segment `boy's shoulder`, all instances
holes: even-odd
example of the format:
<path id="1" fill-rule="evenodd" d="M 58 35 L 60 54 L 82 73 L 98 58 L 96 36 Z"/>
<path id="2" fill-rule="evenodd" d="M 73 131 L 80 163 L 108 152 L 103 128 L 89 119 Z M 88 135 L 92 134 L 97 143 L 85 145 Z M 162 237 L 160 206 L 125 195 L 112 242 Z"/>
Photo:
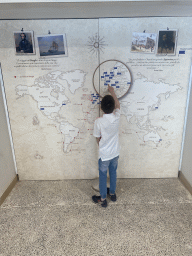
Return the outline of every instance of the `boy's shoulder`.
<path id="1" fill-rule="evenodd" d="M 112 113 L 108 114 L 104 113 L 103 116 L 99 117 L 98 116 L 95 120 L 95 123 L 99 123 L 104 121 L 106 119 L 110 118 L 114 118 L 114 114 L 116 118 L 117 116 L 117 118 L 120 117 L 121 112 L 120 109 L 116 108 L 118 109 L 115 109 Z"/>
<path id="2" fill-rule="evenodd" d="M 121 113 L 120 109 L 118 108 L 116 108 L 113 113 L 116 117 L 120 117 Z"/>
<path id="3" fill-rule="evenodd" d="M 97 117 L 94 122 L 96 124 L 100 123 L 103 118 L 103 116 L 99 117 Z"/>
<path id="4" fill-rule="evenodd" d="M 121 112 L 120 108 L 116 108 L 113 112 L 119 112 L 120 113 Z"/>

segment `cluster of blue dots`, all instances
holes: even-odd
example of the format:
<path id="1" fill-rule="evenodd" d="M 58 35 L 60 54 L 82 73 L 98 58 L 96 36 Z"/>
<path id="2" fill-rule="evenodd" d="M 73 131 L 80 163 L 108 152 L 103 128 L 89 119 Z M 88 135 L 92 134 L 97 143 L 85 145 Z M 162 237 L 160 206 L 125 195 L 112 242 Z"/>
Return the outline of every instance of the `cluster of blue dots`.
<path id="1" fill-rule="evenodd" d="M 104 86 L 106 86 L 112 81 L 109 79 L 113 79 L 114 77 L 114 73 L 113 71 L 111 72 L 103 72 L 103 75 L 101 75 L 101 80 L 104 80 Z M 115 81 L 114 83 L 113 83 L 109 85 L 117 88 L 120 88 L 119 81 Z M 118 77 L 119 76 L 123 74 L 121 72 L 117 72 Z M 114 67 L 114 69 L 117 69 L 117 67 Z M 130 84 L 130 82 L 127 82 L 127 84 Z"/>
<path id="2" fill-rule="evenodd" d="M 95 93 L 91 94 L 92 102 L 92 104 L 100 104 L 100 99 L 99 94 L 93 94 Z"/>
<path id="3" fill-rule="evenodd" d="M 103 75 L 101 76 L 101 80 L 105 79 L 104 85 L 106 86 L 112 81 L 109 79 L 113 79 L 114 75 L 114 72 L 110 72 L 108 75 L 108 72 L 103 72 Z M 119 82 L 120 81 L 115 81 L 115 83 L 111 84 L 110 85 L 117 88 L 120 88 L 119 84 L 118 86 Z M 121 75 L 121 72 L 117 72 L 117 75 Z M 114 67 L 114 69 L 117 69 L 117 67 Z"/>

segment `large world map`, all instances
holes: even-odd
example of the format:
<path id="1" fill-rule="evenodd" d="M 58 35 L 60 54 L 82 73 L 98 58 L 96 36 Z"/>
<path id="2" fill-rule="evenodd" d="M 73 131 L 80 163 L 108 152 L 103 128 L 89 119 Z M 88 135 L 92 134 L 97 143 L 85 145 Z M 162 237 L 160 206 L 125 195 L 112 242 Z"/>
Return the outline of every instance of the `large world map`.
<path id="1" fill-rule="evenodd" d="M 101 95 L 108 93 L 108 84 L 112 85 L 120 98 L 121 112 L 119 135 L 121 148 L 117 176 L 119 178 L 159 178 L 178 177 L 187 95 L 188 94 L 191 59 L 190 51 L 179 51 L 191 47 L 191 41 L 181 32 L 185 23 L 185 31 L 191 31 L 191 23 L 180 16 L 177 20 L 173 18 L 151 18 L 123 18 L 89 19 L 25 20 L 25 29 L 33 32 L 35 54 L 28 54 L 16 55 L 14 47 L 14 39 L 9 36 L 23 26 L 23 21 L 19 20 L 11 21 L 2 19 L 2 35 L 4 44 L 0 50 L 2 72 L 11 127 L 17 170 L 21 180 L 93 179 L 98 177 L 98 146 L 93 135 L 94 121 L 103 114 L 100 107 Z M 156 54 L 155 50 L 150 54 L 131 51 L 133 31 L 138 33 L 143 31 L 143 24 L 152 30 L 146 32 L 157 34 L 159 29 L 168 27 L 179 29 L 175 55 Z M 40 56 L 37 39 L 39 35 L 47 37 L 47 29 L 49 29 L 52 35 L 65 35 L 66 40 L 65 45 L 68 54 L 64 56 Z M 96 68 L 95 79 L 95 89 L 93 85 L 93 75 Z"/>
<path id="2" fill-rule="evenodd" d="M 47 118 L 57 123 L 57 127 L 63 139 L 63 153 L 67 153 L 73 149 L 72 144 L 79 135 L 80 128 L 77 127 L 73 124 L 68 122 L 66 116 L 60 114 L 61 109 L 65 109 L 66 105 L 74 103 L 70 97 L 79 89 L 85 86 L 84 84 L 86 77 L 86 72 L 79 70 L 75 70 L 66 72 L 58 71 L 51 72 L 43 76 L 36 78 L 33 85 L 17 85 L 15 89 L 18 96 L 23 97 L 26 95 L 30 95 L 34 101 L 36 101 L 38 110 L 42 112 Z M 157 83 L 148 80 L 145 76 L 138 72 L 138 79 L 135 80 L 134 85 L 126 96 L 121 101 L 121 114 L 125 116 L 127 121 L 127 128 L 130 128 L 133 118 L 136 125 L 136 130 L 139 139 L 139 143 L 147 143 L 151 141 L 156 145 L 162 142 L 162 138 L 158 131 L 167 132 L 162 126 L 155 125 L 151 123 L 150 113 L 158 110 L 162 104 L 160 96 L 164 95 L 165 99 L 168 100 L 172 93 L 176 93 L 183 88 L 177 84 L 170 84 L 166 83 L 161 80 Z M 92 110 L 87 109 L 87 117 L 82 122 L 82 127 L 84 122 L 88 122 L 93 126 L 94 119 L 91 120 L 91 112 L 95 108 L 97 108 L 100 101 L 99 95 L 95 93 L 88 93 L 83 95 L 78 101 L 81 106 L 85 100 L 89 101 L 89 106 L 92 105 Z M 171 121 L 175 116 L 164 116 L 164 121 Z M 121 83 L 121 77 L 119 77 L 119 83 Z M 66 91 L 70 92 L 66 97 Z M 122 76 L 123 81 L 126 80 Z M 62 83 L 65 79 L 66 83 Z M 87 87 L 85 91 L 89 91 Z"/>

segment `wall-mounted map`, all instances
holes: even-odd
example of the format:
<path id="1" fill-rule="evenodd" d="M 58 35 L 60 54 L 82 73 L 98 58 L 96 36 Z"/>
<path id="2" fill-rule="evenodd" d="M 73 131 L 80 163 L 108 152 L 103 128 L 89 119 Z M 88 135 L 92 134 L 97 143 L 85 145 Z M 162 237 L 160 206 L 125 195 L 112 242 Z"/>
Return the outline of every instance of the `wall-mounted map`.
<path id="1" fill-rule="evenodd" d="M 8 43 L 12 34 L 18 27 L 22 27 L 22 21 L 1 21 L 1 28 L 9 28 L 9 31 L 3 30 L 3 40 L 0 40 L 0 56 L 6 95 L 13 138 L 18 173 L 21 179 L 35 180 L 74 179 L 89 179 L 98 177 L 98 147 L 92 134 L 94 121 L 101 115 L 99 94 L 106 93 L 107 83 L 111 84 L 119 93 L 125 95 L 120 99 L 121 109 L 120 136 L 121 150 L 117 175 L 122 178 L 154 178 L 177 177 L 178 172 L 181 146 L 190 68 L 191 55 L 190 51 L 180 55 L 179 48 L 190 47 L 191 42 L 187 35 L 191 29 L 192 18 L 162 18 L 87 19 L 53 20 L 26 20 L 26 29 L 34 31 L 35 45 L 38 54 L 38 35 L 45 35 L 48 27 L 54 35 L 67 35 L 67 47 L 64 39 L 64 48 L 67 53 L 68 58 L 55 58 L 54 54 L 43 58 L 38 55 L 15 55 L 14 42 Z M 176 55 L 170 56 L 161 56 L 154 54 L 142 54 L 139 47 L 136 54 L 132 49 L 133 45 L 131 41 L 134 31 L 142 31 L 148 27 L 150 32 L 157 34 L 160 27 L 167 27 L 168 22 L 170 27 L 176 27 L 188 31 L 183 31 L 183 37 L 177 41 Z M 96 92 L 93 86 L 92 80 L 95 69 L 98 82 Z M 55 38 L 49 45 L 46 39 L 47 48 L 46 53 L 53 45 L 53 41 L 59 45 Z M 112 63 L 106 60 L 117 60 Z M 55 51 L 58 46 L 54 43 Z M 186 23 L 183 29 L 182 23 Z M 153 52 L 153 48 L 148 49 Z"/>

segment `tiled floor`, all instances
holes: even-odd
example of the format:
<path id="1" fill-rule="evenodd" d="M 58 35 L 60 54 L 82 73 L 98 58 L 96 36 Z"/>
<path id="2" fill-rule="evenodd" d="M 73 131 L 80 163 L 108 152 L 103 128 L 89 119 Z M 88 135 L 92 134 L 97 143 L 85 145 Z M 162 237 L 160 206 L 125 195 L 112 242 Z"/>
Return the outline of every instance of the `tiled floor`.
<path id="1" fill-rule="evenodd" d="M 22 181 L 18 182 L 7 199 L 5 201 L 0 208 L 0 256 L 29 255 L 71 256 L 76 255 L 94 256 L 113 255 L 143 256 L 147 255 L 152 256 L 182 256 L 192 256 L 192 196 L 183 186 L 178 179 L 118 179 L 117 184 L 117 200 L 115 203 L 108 200 L 108 207 L 105 209 L 92 202 L 90 197 L 96 192 L 91 189 L 93 181 L 89 180 L 42 181 Z"/>

